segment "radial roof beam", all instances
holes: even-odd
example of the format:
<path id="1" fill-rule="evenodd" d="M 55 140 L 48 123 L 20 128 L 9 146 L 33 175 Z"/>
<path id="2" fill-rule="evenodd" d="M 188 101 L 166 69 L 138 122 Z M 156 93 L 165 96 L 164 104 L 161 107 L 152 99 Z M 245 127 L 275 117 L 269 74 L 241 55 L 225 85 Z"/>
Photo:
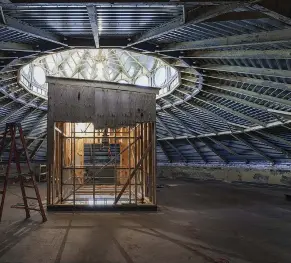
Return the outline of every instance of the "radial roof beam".
<path id="1" fill-rule="evenodd" d="M 203 155 L 199 149 L 195 144 L 196 143 L 189 141 L 191 140 L 187 138 L 186 140 L 192 148 L 196 151 L 199 156 L 204 162 L 205 163 L 207 163 L 207 161 L 205 157 Z"/>
<path id="2" fill-rule="evenodd" d="M 128 46 L 134 45 L 154 39 L 171 32 L 176 31 L 186 26 L 197 24 L 202 22 L 213 18 L 226 13 L 230 12 L 236 8 L 246 6 L 250 1 L 245 1 L 242 3 L 231 3 L 227 5 L 209 6 L 205 6 L 197 7 L 189 11 L 183 15 L 168 22 L 158 26 L 146 32 L 141 35 L 134 38 L 132 44 L 131 42 Z"/>
<path id="3" fill-rule="evenodd" d="M 222 98 L 243 104 L 253 108 L 255 108 L 266 112 L 267 110 L 268 112 L 268 107 L 262 106 L 264 105 L 254 103 L 249 101 L 245 99 L 241 99 L 237 97 L 224 94 L 220 92 L 214 91 L 209 92 L 203 91 L 209 94 L 214 95 L 218 97 Z"/>
<path id="4" fill-rule="evenodd" d="M 189 51 L 184 55 L 180 57 L 182 58 L 186 57 L 184 58 L 206 59 L 228 59 L 226 58 L 235 59 L 290 59 L 291 55 L 291 49 L 282 49 L 278 50 L 225 50 L 213 50 L 193 51 Z"/>
<path id="5" fill-rule="evenodd" d="M 185 104 L 186 104 L 203 112 L 208 115 L 212 116 L 215 120 L 217 119 L 221 121 L 222 122 L 224 122 L 230 129 L 230 126 L 228 125 L 236 126 L 236 124 L 230 122 L 225 120 L 225 119 L 218 115 L 204 108 L 197 105 L 195 105 L 189 102 L 185 102 Z M 194 98 L 195 98 L 195 96 L 191 96 Z"/>
<path id="6" fill-rule="evenodd" d="M 172 162 L 172 160 L 167 152 L 162 144 L 158 139 L 157 142 L 157 143 L 160 147 L 164 154 L 167 158 L 170 163 Z"/>
<path id="7" fill-rule="evenodd" d="M 176 137 L 173 133 L 165 124 L 158 116 L 156 116 L 156 120 L 165 128 L 170 135 L 174 138 Z"/>
<path id="8" fill-rule="evenodd" d="M 92 31 L 95 43 L 95 47 L 98 48 L 100 47 L 99 38 L 98 20 L 97 19 L 96 9 L 95 6 L 87 6 L 87 11 L 89 18 Z"/>
<path id="9" fill-rule="evenodd" d="M 233 82 L 237 82 L 246 83 L 254 85 L 268 87 L 280 89 L 284 90 L 291 91 L 291 84 L 281 83 L 261 79 L 257 79 L 245 77 L 238 76 L 232 75 L 232 76 L 220 74 L 210 74 L 212 75 L 203 74 L 204 77 L 208 77 L 209 78 L 225 80 Z"/>
<path id="10" fill-rule="evenodd" d="M 19 20 L 6 15 L 4 15 L 4 19 L 0 22 L 0 26 L 3 27 L 8 28 L 15 31 L 26 34 L 27 35 L 47 41 L 64 46 L 68 45 L 63 42 L 64 38 L 53 33 L 45 31 L 27 24 Z"/>
<path id="11" fill-rule="evenodd" d="M 176 117 L 173 113 L 166 109 L 163 109 L 164 112 L 169 115 L 172 119 L 180 124 L 183 128 L 184 129 L 188 132 L 191 137 L 193 135 L 193 131 L 189 129 L 191 128 L 181 120 L 179 119 L 181 118 Z"/>
<path id="12" fill-rule="evenodd" d="M 35 108 L 22 118 L 21 123 L 22 123 L 28 119 L 30 117 L 37 113 L 37 111 L 43 111 L 38 108 L 40 107 L 45 104 L 46 101 L 45 101 L 39 105 L 39 107 Z"/>
<path id="13" fill-rule="evenodd" d="M 47 137 L 47 134 L 43 135 L 39 138 L 34 140 L 33 142 L 37 140 L 39 140 L 39 141 L 33 151 L 31 152 L 30 157 L 31 161 L 35 156 L 36 154 L 40 149 L 44 143 Z"/>
<path id="14" fill-rule="evenodd" d="M 177 147 L 176 147 L 171 143 L 167 140 L 165 140 L 169 145 L 170 147 L 176 151 L 176 152 L 180 157 L 182 159 L 187 163 L 188 162 L 185 156 L 179 151 Z"/>
<path id="15" fill-rule="evenodd" d="M 0 50 L 7 51 L 13 51 L 26 52 L 30 52 L 34 53 L 39 52 L 41 51 L 39 50 L 34 49 L 31 45 L 27 44 L 18 43 L 10 42 L 0 42 Z"/>
<path id="16" fill-rule="evenodd" d="M 282 153 L 284 156 L 290 159 L 291 159 L 291 153 L 272 143 L 260 137 L 250 133 L 245 133 L 249 136 L 254 138 L 264 144 L 272 148 L 278 152 Z"/>
<path id="17" fill-rule="evenodd" d="M 291 101 L 275 97 L 276 96 L 271 96 L 263 94 L 262 94 L 248 90 L 245 89 L 232 87 L 233 86 L 222 85 L 218 83 L 214 83 L 208 84 L 208 83 L 205 85 L 215 88 L 231 92 L 236 92 L 236 93 L 245 95 L 257 98 L 263 99 L 269 101 L 273 103 L 277 103 L 284 106 L 288 106 L 291 107 Z"/>
<path id="18" fill-rule="evenodd" d="M 261 0 L 257 5 L 253 5 L 250 9 L 258 11 L 278 20 L 284 23 L 291 25 L 290 11 L 291 7 L 290 1 L 283 1 L 265 0 Z"/>
<path id="19" fill-rule="evenodd" d="M 26 102 L 28 103 L 15 110 L 10 112 L 10 113 L 6 115 L 1 119 L 0 118 L 0 122 L 1 124 L 7 120 L 11 117 L 16 114 L 22 110 L 26 108 L 31 107 L 31 105 L 30 104 L 34 102 L 34 101 L 38 99 L 38 97 L 36 98 L 34 98 L 28 102 Z"/>
<path id="20" fill-rule="evenodd" d="M 242 156 L 231 149 L 227 146 L 223 144 L 223 143 L 219 141 L 214 139 L 215 138 L 208 137 L 206 137 L 217 145 L 219 145 L 228 152 L 237 157 L 244 160 L 247 164 L 248 161 Z"/>
<path id="21" fill-rule="evenodd" d="M 264 127 L 266 126 L 266 123 L 263 122 L 257 119 L 250 116 L 244 114 L 238 111 L 232 109 L 221 104 L 219 104 L 213 101 L 206 100 L 206 98 L 198 98 L 198 97 L 194 99 L 196 99 L 204 102 L 214 106 L 220 109 L 230 113 L 233 115 L 241 118 L 257 125 Z"/>
<path id="22" fill-rule="evenodd" d="M 210 143 L 206 142 L 205 139 L 199 138 L 198 139 L 203 143 L 216 155 L 225 163 L 228 163 L 228 160 L 218 152 L 215 148 L 210 145 Z"/>
<path id="23" fill-rule="evenodd" d="M 28 130 L 27 136 L 30 136 L 33 132 L 36 128 L 37 130 L 37 128 L 43 120 L 47 118 L 47 114 L 48 113 L 44 112 L 43 116 L 39 118 L 29 131 Z"/>
<path id="24" fill-rule="evenodd" d="M 260 133 L 259 134 L 272 139 L 290 147 L 291 147 L 291 142 L 282 138 L 269 133 L 260 131 L 256 131 L 256 133 Z"/>
<path id="25" fill-rule="evenodd" d="M 266 68 L 245 67 L 239 66 L 218 65 L 216 64 L 205 64 L 207 65 L 202 65 L 198 67 L 193 67 L 205 70 L 210 70 L 223 72 L 230 73 L 237 73 L 255 75 L 272 77 L 283 78 L 291 78 L 291 71 L 289 70 L 270 69 Z M 291 35 L 291 30 L 290 33 Z"/>
<path id="26" fill-rule="evenodd" d="M 252 144 L 244 139 L 237 135 L 231 134 L 231 135 L 239 141 L 246 145 L 247 146 L 255 152 L 273 165 L 275 164 L 275 161 L 260 150 Z"/>
<path id="27" fill-rule="evenodd" d="M 162 45 L 160 49 L 156 51 L 165 52 L 173 51 L 190 50 L 208 49 L 223 48 L 238 47 L 251 46 L 265 44 L 275 44 L 279 42 L 286 42 L 291 41 L 291 28 L 287 28 L 289 29 L 285 29 L 270 31 L 265 31 L 257 33 L 246 34 L 236 35 L 225 37 L 221 37 L 208 39 L 196 41 L 191 41 Z"/>
<path id="28" fill-rule="evenodd" d="M 210 131 L 216 134 L 217 134 L 217 131 L 213 128 L 202 121 L 193 115 L 188 112 L 184 110 L 180 107 L 176 105 L 177 106 L 173 106 L 177 109 L 182 112 L 191 119 L 195 122 L 198 122 L 202 127 L 208 131 Z"/>

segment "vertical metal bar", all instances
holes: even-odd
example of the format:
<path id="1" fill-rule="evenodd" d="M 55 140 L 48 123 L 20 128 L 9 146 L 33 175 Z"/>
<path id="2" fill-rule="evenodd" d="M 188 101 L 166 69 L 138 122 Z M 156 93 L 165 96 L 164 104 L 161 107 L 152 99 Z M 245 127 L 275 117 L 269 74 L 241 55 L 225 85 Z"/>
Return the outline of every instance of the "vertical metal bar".
<path id="1" fill-rule="evenodd" d="M 75 170 L 76 166 L 76 151 L 75 153 L 76 149 L 76 123 L 74 123 L 73 133 L 74 133 L 73 139 L 74 141 L 74 145 L 73 143 L 74 149 L 73 153 L 74 158 L 73 161 L 74 159 L 73 166 L 73 175 L 74 173 L 73 180 L 73 203 L 75 207 L 76 203 L 76 168 Z"/>
<path id="2" fill-rule="evenodd" d="M 134 128 L 134 168 L 136 168 L 137 162 L 137 139 L 136 141 L 137 135 L 137 123 L 136 126 Z M 135 186 L 135 203 L 137 206 L 137 171 L 134 176 L 135 180 L 134 178 Z"/>
<path id="3" fill-rule="evenodd" d="M 148 159 L 149 153 L 152 151 L 149 151 L 146 156 L 144 162 L 144 192 L 146 197 L 148 197 L 148 163 L 149 157 Z M 145 141 L 145 145 L 144 149 L 146 149 L 147 148 L 149 143 L 148 136 L 148 123 L 145 123 L 144 126 L 144 133 Z"/>
<path id="4" fill-rule="evenodd" d="M 142 196 L 141 200 L 143 204 L 144 202 L 144 159 L 141 164 L 141 188 Z M 142 123 L 141 126 L 141 137 L 142 135 L 141 144 L 141 156 L 143 155 L 144 151 L 144 139 L 145 141 L 144 132 L 144 123 Z"/>
<path id="5" fill-rule="evenodd" d="M 53 155 L 52 162 L 53 160 L 52 167 L 53 167 L 52 171 L 51 184 L 51 203 L 54 204 L 54 199 L 55 201 L 54 194 L 54 189 L 55 183 L 54 185 L 55 175 L 55 167 L 56 151 L 56 145 L 54 145 L 53 149 L 52 153 L 53 151 Z M 51 143 L 55 144 L 56 136 L 56 131 L 55 129 L 56 123 L 53 123 L 53 142 Z"/>
<path id="6" fill-rule="evenodd" d="M 118 175 L 117 162 L 116 157 L 117 151 L 116 147 L 117 149 L 116 136 L 116 128 L 113 130 L 115 131 L 114 134 L 114 138 L 115 150 L 114 159 L 115 157 L 114 163 L 115 177 L 114 192 L 114 199 L 116 199 L 117 191 Z"/>
<path id="7" fill-rule="evenodd" d="M 96 172 L 95 167 L 96 169 L 95 162 L 95 146 L 96 142 L 95 139 L 96 135 L 94 124 L 92 124 L 93 126 L 93 206 L 95 206 L 95 197 L 96 193 L 95 184 L 95 174 Z"/>
<path id="8" fill-rule="evenodd" d="M 152 129 L 153 131 L 152 135 L 153 147 L 152 151 L 153 151 L 153 183 L 153 204 L 156 204 L 156 172 L 157 163 L 156 156 L 156 122 L 152 123 L 153 127 Z"/>
<path id="9" fill-rule="evenodd" d="M 155 160 L 154 162 L 155 155 L 154 157 L 154 152 L 156 148 L 156 143 L 153 137 L 154 135 L 154 123 L 149 124 L 151 125 L 151 139 L 154 143 L 153 142 L 153 147 L 151 153 L 151 183 L 150 188 L 151 186 L 151 199 L 152 203 L 154 203 L 153 200 L 153 194 L 154 190 L 153 185 L 154 170 Z"/>
<path id="10" fill-rule="evenodd" d="M 129 145 L 128 152 L 128 176 L 130 176 L 131 172 L 131 159 L 130 161 L 131 155 L 130 139 L 130 126 L 128 126 L 128 147 Z M 131 205 L 131 181 L 130 179 L 129 186 L 129 202 Z"/>
<path id="11" fill-rule="evenodd" d="M 64 153 L 64 137 L 62 133 L 61 135 L 60 133 L 61 141 L 61 158 L 60 156 L 61 160 L 60 164 L 61 166 L 60 185 L 61 186 L 60 195 L 61 205 L 63 201 L 63 173 L 64 163 L 63 161 L 64 157 L 63 159 Z M 64 122 L 63 124 L 63 132 L 64 134 L 64 128 L 66 124 Z"/>

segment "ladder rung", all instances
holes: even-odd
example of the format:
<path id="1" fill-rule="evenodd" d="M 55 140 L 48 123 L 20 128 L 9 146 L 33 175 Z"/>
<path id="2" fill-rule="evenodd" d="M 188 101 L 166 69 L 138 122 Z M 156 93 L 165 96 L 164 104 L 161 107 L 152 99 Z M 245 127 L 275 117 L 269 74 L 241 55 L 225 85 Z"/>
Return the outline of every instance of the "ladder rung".
<path id="1" fill-rule="evenodd" d="M 35 197 L 27 197 L 26 195 L 26 199 L 37 200 L 39 199 Z"/>
<path id="2" fill-rule="evenodd" d="M 11 208 L 21 209 L 25 209 L 25 206 L 13 205 L 12 204 Z M 28 207 L 29 210 L 39 211 L 41 210 L 36 208 L 30 207 Z"/>

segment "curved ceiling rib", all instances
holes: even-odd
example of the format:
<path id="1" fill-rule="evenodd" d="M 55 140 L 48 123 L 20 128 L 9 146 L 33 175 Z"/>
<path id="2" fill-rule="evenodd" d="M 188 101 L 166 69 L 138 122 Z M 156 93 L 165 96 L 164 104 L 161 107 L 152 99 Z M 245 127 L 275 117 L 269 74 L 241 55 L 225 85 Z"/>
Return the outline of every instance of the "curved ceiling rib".
<path id="1" fill-rule="evenodd" d="M 149 3 L 130 4 L 126 3 L 89 5 L 85 3 L 72 4 L 66 1 L 48 4 L 10 3 L 1 3 L 3 14 L 0 24 L 0 92 L 0 131 L 3 131 L 6 122 L 21 121 L 27 138 L 30 156 L 35 161 L 44 161 L 46 157 L 46 115 L 47 103 L 45 98 L 34 95 L 18 84 L 18 71 L 22 66 L 39 57 L 59 51 L 81 47 L 94 48 L 97 43 L 103 48 L 114 47 L 123 48 L 124 52 L 134 51 L 159 57 L 178 71 L 180 83 L 177 87 L 157 97 L 157 154 L 159 163 L 194 163 L 204 165 L 282 165 L 291 163 L 291 21 L 287 11 L 290 6 L 284 1 L 276 6 L 269 0 L 264 0 L 258 4 L 254 1 L 205 1 Z M 134 63 L 140 63 L 137 57 Z"/>

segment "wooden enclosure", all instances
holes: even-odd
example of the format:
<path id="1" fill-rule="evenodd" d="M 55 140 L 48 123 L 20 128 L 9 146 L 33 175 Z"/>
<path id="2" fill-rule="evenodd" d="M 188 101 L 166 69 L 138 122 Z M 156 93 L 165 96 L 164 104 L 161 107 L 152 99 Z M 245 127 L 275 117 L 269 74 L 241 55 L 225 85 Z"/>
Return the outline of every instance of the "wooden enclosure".
<path id="1" fill-rule="evenodd" d="M 112 83 L 79 81 L 54 78 L 49 78 L 48 139 L 48 167 L 49 171 L 48 194 L 48 209 L 156 209 L 155 178 L 156 174 L 155 131 L 155 101 L 156 89 L 139 87 L 131 85 L 120 85 Z M 101 101 L 105 108 L 100 107 Z"/>

